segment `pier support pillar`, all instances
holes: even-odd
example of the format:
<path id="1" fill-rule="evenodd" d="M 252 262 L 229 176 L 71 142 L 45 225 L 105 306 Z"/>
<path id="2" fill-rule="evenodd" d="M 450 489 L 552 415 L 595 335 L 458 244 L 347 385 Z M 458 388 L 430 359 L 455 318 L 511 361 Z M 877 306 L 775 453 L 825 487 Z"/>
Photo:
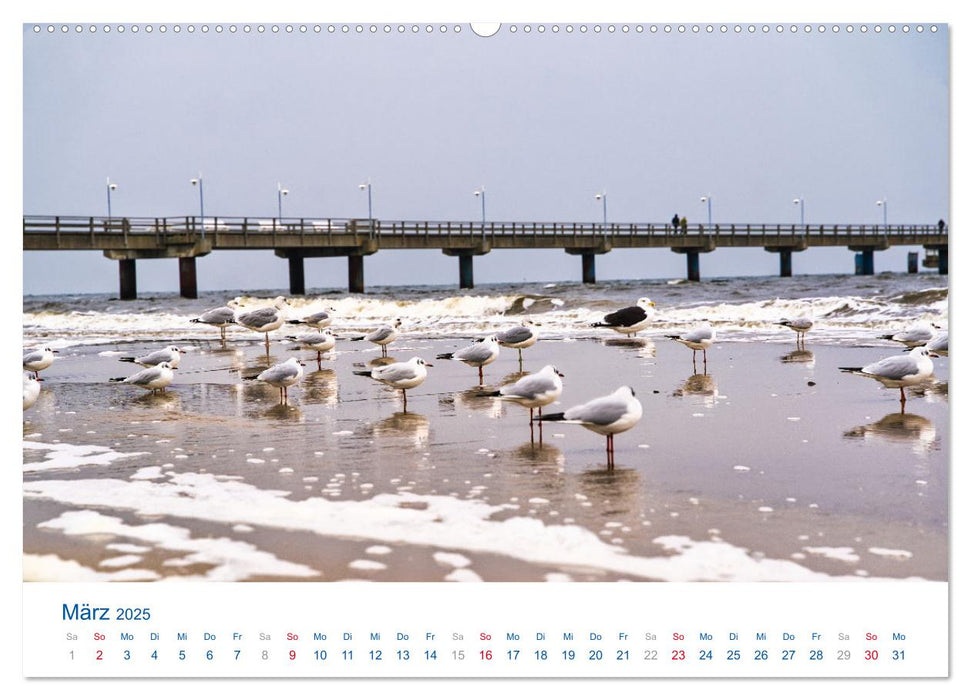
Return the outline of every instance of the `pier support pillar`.
<path id="1" fill-rule="evenodd" d="M 874 275 L 874 252 L 872 248 L 864 249 L 857 253 L 855 269 L 855 274 L 860 275 Z"/>
<path id="2" fill-rule="evenodd" d="M 120 259 L 119 264 L 120 300 L 133 300 L 137 298 L 136 283 L 136 261 L 133 259 Z"/>
<path id="3" fill-rule="evenodd" d="M 780 277 L 792 277 L 792 250 L 783 250 L 779 252 L 780 260 Z"/>
<path id="4" fill-rule="evenodd" d="M 348 255 L 348 284 L 349 292 L 354 293 L 364 293 L 364 255 Z"/>
<path id="5" fill-rule="evenodd" d="M 596 284 L 596 270 L 595 253 L 583 253 L 581 257 L 582 263 L 582 280 L 584 284 Z"/>
<path id="6" fill-rule="evenodd" d="M 578 248 L 565 248 L 566 253 L 572 255 L 578 255 L 581 257 L 582 272 L 582 282 L 585 284 L 596 284 L 596 256 L 605 254 L 611 251 L 612 245 L 607 242 L 602 242 L 594 246 Z"/>
<path id="7" fill-rule="evenodd" d="M 179 271 L 180 294 L 182 298 L 194 299 L 198 298 L 196 266 L 196 257 L 178 257 Z"/>
<path id="8" fill-rule="evenodd" d="M 473 254 L 462 254 L 458 256 L 459 264 L 459 269 L 460 289 L 470 289 L 474 288 L 473 268 Z"/>
<path id="9" fill-rule="evenodd" d="M 290 294 L 295 295 L 303 295 L 306 293 L 305 288 L 305 280 L 304 259 L 303 255 L 291 253 L 288 257 L 289 277 Z"/>
<path id="10" fill-rule="evenodd" d="M 938 249 L 938 271 L 940 275 L 948 275 L 948 246 L 943 246 Z"/>
<path id="11" fill-rule="evenodd" d="M 698 251 L 686 251 L 687 271 L 687 279 L 690 281 L 700 281 L 700 256 Z"/>

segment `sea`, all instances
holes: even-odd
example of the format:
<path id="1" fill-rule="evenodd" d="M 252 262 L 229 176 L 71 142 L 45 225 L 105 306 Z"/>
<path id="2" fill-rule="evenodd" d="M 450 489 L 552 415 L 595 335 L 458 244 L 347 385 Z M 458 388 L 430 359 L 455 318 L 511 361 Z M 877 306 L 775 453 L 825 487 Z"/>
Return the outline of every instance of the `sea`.
<path id="1" fill-rule="evenodd" d="M 463 291 L 447 286 L 371 287 L 365 295 L 327 288 L 287 299 L 291 319 L 329 307 L 338 346 L 320 359 L 289 341 L 297 325 L 262 335 L 236 326 L 222 343 L 218 330 L 190 320 L 235 298 L 243 308 L 264 305 L 287 290 L 225 290 L 190 299 L 150 292 L 131 302 L 103 295 L 28 296 L 23 299 L 23 347 L 47 346 L 59 350 L 36 404 L 23 413 L 24 580 L 32 581 L 691 581 L 948 580 L 948 504 L 950 456 L 949 356 L 935 358 L 932 378 L 900 395 L 870 379 L 841 372 L 907 350 L 884 336 L 922 322 L 948 329 L 948 278 L 925 273 L 671 280 L 483 285 Z M 545 410 L 560 411 L 629 385 L 644 408 L 639 424 L 615 437 L 615 459 L 608 463 L 603 437 L 574 424 L 531 425 L 527 409 L 486 394 L 550 363 L 564 375 L 562 396 Z M 521 353 L 504 348 L 479 383 L 477 369 L 437 357 L 528 320 L 541 339 Z M 157 395 L 111 381 L 140 369 L 120 360 L 172 344 L 186 350 L 171 387 Z M 418 355 L 431 365 L 426 382 L 408 392 L 407 410 L 400 393 L 355 372 Z M 656 319 L 633 339 L 591 324 L 642 297 L 655 301 Z M 290 356 L 304 362 L 305 375 L 282 404 L 278 390 L 251 378 Z M 705 357 L 667 338 L 705 320 L 718 336 Z M 399 318 L 401 334 L 386 350 L 350 338 Z M 807 315 L 815 324 L 802 343 L 780 320 Z"/>

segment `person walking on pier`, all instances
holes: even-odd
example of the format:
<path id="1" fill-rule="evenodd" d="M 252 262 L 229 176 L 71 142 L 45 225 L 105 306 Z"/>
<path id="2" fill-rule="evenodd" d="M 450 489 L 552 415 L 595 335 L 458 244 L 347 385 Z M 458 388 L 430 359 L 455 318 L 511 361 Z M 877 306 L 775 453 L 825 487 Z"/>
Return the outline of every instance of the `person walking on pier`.
<path id="1" fill-rule="evenodd" d="M 937 224 L 938 228 L 939 234 L 943 234 L 946 225 L 944 220 L 940 219 Z"/>
<path id="2" fill-rule="evenodd" d="M 680 222 L 679 214 L 675 213 L 671 220 L 672 228 L 672 233 L 677 233 Z"/>
<path id="3" fill-rule="evenodd" d="M 687 232 L 688 222 L 686 217 L 682 217 L 680 220 L 680 224 L 681 232 L 683 235 L 688 233 Z"/>

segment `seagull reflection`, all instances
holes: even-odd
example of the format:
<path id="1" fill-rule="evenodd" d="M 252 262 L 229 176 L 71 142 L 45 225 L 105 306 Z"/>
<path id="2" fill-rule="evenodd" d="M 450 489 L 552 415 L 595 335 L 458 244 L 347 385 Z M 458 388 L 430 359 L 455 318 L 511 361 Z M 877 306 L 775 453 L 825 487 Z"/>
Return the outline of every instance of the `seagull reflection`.
<path id="1" fill-rule="evenodd" d="M 367 363 L 367 367 L 371 368 L 384 366 L 392 364 L 398 361 L 394 357 L 388 356 L 382 356 L 380 357 L 376 357 L 372 359 Z"/>
<path id="2" fill-rule="evenodd" d="M 807 350 L 797 346 L 798 348 L 784 355 L 779 358 L 780 362 L 785 363 L 798 363 L 805 364 L 810 368 L 814 367 L 815 363 L 815 356 L 813 351 Z"/>
<path id="3" fill-rule="evenodd" d="M 645 338 L 631 337 L 629 338 L 610 338 L 602 341 L 605 346 L 610 347 L 617 347 L 636 350 L 639 357 L 652 358 L 656 356 L 656 347 L 654 342 Z"/>
<path id="4" fill-rule="evenodd" d="M 303 389 L 302 402 L 308 404 L 317 404 L 334 405 L 339 402 L 339 385 L 336 372 L 332 369 L 323 369 L 306 374 L 301 385 Z"/>
<path id="5" fill-rule="evenodd" d="M 698 396 L 703 397 L 705 405 L 711 406 L 715 404 L 718 394 L 718 389 L 717 384 L 713 375 L 707 374 L 693 374 L 687 378 L 681 386 L 671 394 L 676 397 L 693 396 Z"/>
<path id="6" fill-rule="evenodd" d="M 532 466 L 553 466 L 560 467 L 565 464 L 565 458 L 563 453 L 560 449 L 553 445 L 533 442 L 528 442 L 514 449 L 511 454 L 516 462 Z"/>
<path id="7" fill-rule="evenodd" d="M 285 420 L 297 422 L 302 422 L 304 417 L 302 411 L 298 408 L 290 404 L 282 403 L 278 403 L 265 410 L 256 413 L 256 415 L 266 418 L 281 420 Z"/>
<path id="8" fill-rule="evenodd" d="M 887 415 L 874 423 L 853 428 L 844 433 L 845 438 L 862 438 L 866 440 L 874 438 L 895 442 L 899 442 L 911 444 L 917 452 L 923 452 L 932 449 L 936 440 L 936 429 L 930 420 L 917 414 L 901 413 L 895 412 Z"/>
<path id="9" fill-rule="evenodd" d="M 425 416 L 411 412 L 397 412 L 371 426 L 372 434 L 376 437 L 401 437 L 408 438 L 414 443 L 415 447 L 422 447 L 427 446 L 429 438 L 429 421 Z"/>
<path id="10" fill-rule="evenodd" d="M 167 411 L 177 412 L 182 410 L 181 397 L 177 392 L 171 390 L 163 393 L 144 393 L 131 400 L 128 404 L 143 407 L 162 408 Z"/>
<path id="11" fill-rule="evenodd" d="M 498 419 L 502 417 L 504 410 L 504 404 L 483 393 L 481 385 L 476 387 L 453 394 L 454 404 L 457 408 L 462 408 L 471 411 L 476 411 L 486 413 L 492 418 Z"/>

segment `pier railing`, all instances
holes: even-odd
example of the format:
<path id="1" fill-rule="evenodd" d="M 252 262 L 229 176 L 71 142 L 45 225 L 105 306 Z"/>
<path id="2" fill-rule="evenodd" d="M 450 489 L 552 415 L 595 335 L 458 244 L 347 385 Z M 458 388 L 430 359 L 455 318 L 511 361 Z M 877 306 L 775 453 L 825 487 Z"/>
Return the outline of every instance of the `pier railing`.
<path id="1" fill-rule="evenodd" d="M 821 224 L 721 223 L 710 226 L 698 223 L 684 227 L 655 223 L 532 222 L 418 221 L 318 218 L 294 218 L 206 217 L 204 222 L 198 217 L 125 217 L 23 216 L 23 245 L 25 250 L 138 250 L 191 246 L 204 242 L 206 249 L 343 248 L 368 244 L 377 249 L 446 249 L 468 247 L 505 248 L 674 247 L 775 247 L 929 245 L 947 245 L 948 226 L 913 224 Z"/>

